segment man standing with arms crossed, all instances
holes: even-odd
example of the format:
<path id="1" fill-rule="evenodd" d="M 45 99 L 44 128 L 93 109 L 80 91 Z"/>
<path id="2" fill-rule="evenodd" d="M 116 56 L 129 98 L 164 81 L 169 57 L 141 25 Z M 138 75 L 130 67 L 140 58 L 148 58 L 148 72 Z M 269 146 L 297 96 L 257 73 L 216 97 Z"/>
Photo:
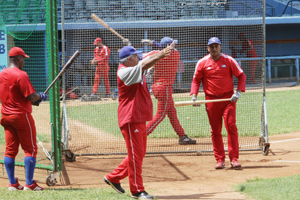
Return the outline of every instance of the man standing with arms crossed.
<path id="1" fill-rule="evenodd" d="M 96 38 L 93 44 L 94 45 L 96 45 L 96 47 L 94 51 L 94 58 L 95 59 L 91 60 L 91 64 L 96 64 L 95 77 L 94 79 L 93 92 L 92 96 L 96 96 L 101 79 L 101 77 L 103 77 L 103 81 L 106 89 L 106 93 L 105 97 L 108 98 L 110 97 L 110 91 L 109 72 L 109 64 L 108 64 L 110 53 L 110 49 L 102 43 L 102 39 L 100 38 Z"/>
<path id="2" fill-rule="evenodd" d="M 224 118 L 224 122 L 228 135 L 228 151 L 231 167 L 235 169 L 240 169 L 242 165 L 238 162 L 239 154 L 239 150 L 238 135 L 236 123 L 236 103 L 241 96 L 241 92 L 245 92 L 245 86 L 246 76 L 236 60 L 230 56 L 221 53 L 222 45 L 221 47 L 221 42 L 216 36 L 209 39 L 207 48 L 210 54 L 204 57 L 197 62 L 191 88 L 190 95 L 193 95 L 192 100 L 196 102 L 201 82 L 202 82 L 206 100 L 231 98 L 231 101 L 218 102 L 205 104 L 211 128 L 211 134 L 215 158 L 217 162 L 214 169 L 221 169 L 225 168 L 225 153 L 222 135 L 222 118 Z M 238 79 L 238 84 L 236 93 L 234 94 L 233 75 Z"/>
<path id="3" fill-rule="evenodd" d="M 152 90 L 155 97 L 158 101 L 157 112 L 153 119 L 147 123 L 147 135 L 150 135 L 159 124 L 164 119 L 167 114 L 171 124 L 173 128 L 179 137 L 179 144 L 182 145 L 192 144 L 196 144 L 196 140 L 192 140 L 186 135 L 184 130 L 180 124 L 177 116 L 177 112 L 174 106 L 174 103 L 172 95 L 173 93 L 173 88 L 172 86 L 175 80 L 176 76 L 177 68 L 180 56 L 179 52 L 175 49 L 171 52 L 170 56 L 166 57 L 155 64 L 154 69 L 155 69 L 154 74 L 154 82 Z M 161 41 L 159 47 L 164 48 L 171 44 L 174 41 L 176 45 L 178 41 L 174 40 L 169 37 L 164 37 Z M 146 57 L 155 54 L 161 51 L 153 51 L 148 53 Z"/>
<path id="4" fill-rule="evenodd" d="M 36 161 L 37 150 L 38 150 L 36 142 L 36 130 L 34 120 L 31 114 L 32 112 L 32 104 L 38 106 L 42 100 L 46 100 L 48 96 L 44 93 L 36 93 L 32 85 L 26 72 L 22 71 L 24 64 L 24 59 L 29 57 L 20 47 L 13 47 L 9 52 L 10 63 L 8 67 L 3 70 L 0 74 L 0 95 L 1 105 L 1 119 L 0 123 L 4 127 L 5 133 L 6 148 L 5 152 L 4 163 L 7 173 L 9 181 L 9 190 L 45 190 L 39 186 L 33 178 Z M 26 182 L 25 187 L 21 186 L 18 181 L 18 178 L 15 178 L 15 158 L 18 153 L 19 143 L 24 151 L 25 155 L 24 161 L 26 174 Z"/>
<path id="5" fill-rule="evenodd" d="M 138 54 L 142 52 L 135 50 L 133 46 L 126 46 L 121 49 L 119 53 L 120 63 L 117 72 L 117 78 L 119 94 L 118 121 L 122 134 L 125 140 L 128 154 L 126 158 L 121 163 L 113 172 L 108 174 L 104 177 L 104 181 L 119 193 L 125 193 L 124 189 L 120 186 L 120 181 L 128 176 L 132 198 L 139 199 L 154 199 L 154 197 L 146 192 L 143 185 L 142 172 L 142 166 L 144 155 L 145 157 L 147 143 L 146 122 L 152 119 L 153 111 L 153 107 L 150 95 L 143 72 L 152 66 L 158 61 L 163 58 L 170 55 L 170 52 L 174 49 L 175 43 L 172 44 L 158 53 L 148 57 L 140 62 Z"/>

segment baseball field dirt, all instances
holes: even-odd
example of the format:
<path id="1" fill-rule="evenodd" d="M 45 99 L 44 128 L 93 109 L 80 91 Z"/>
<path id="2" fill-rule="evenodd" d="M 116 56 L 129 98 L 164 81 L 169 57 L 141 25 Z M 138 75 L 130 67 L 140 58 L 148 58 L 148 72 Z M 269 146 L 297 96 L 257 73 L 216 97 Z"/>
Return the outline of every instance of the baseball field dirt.
<path id="1" fill-rule="evenodd" d="M 190 155 L 167 155 L 149 156 L 145 157 L 143 168 L 144 185 L 148 192 L 154 195 L 159 199 L 182 199 L 186 200 L 191 199 L 236 200 L 251 199 L 244 195 L 235 191 L 234 185 L 256 178 L 269 178 L 289 176 L 300 174 L 300 148 L 299 144 L 300 140 L 300 132 L 270 136 L 270 152 L 268 156 L 263 156 L 261 151 L 244 151 L 240 153 L 240 161 L 242 165 L 242 170 L 232 170 L 229 164 L 229 160 L 226 160 L 226 168 L 221 170 L 214 170 L 215 161 L 213 155 L 209 153 L 198 156 L 194 154 Z M 55 186 L 47 187 L 43 179 L 39 185 L 49 188 L 63 189 L 64 188 L 107 188 L 108 186 L 104 183 L 102 179 L 106 174 L 110 172 L 120 163 L 124 156 L 90 156 L 88 157 L 82 156 L 76 158 L 76 162 L 65 162 L 65 174 L 62 180 L 58 182 Z M 129 193 L 128 179 L 127 178 L 121 182 L 128 195 Z M 0 178 L 0 187 L 7 187 L 8 183 L 7 178 Z"/>
<path id="2" fill-rule="evenodd" d="M 268 156 L 263 156 L 261 151 L 245 151 L 240 153 L 240 161 L 242 165 L 242 170 L 231 170 L 229 160 L 226 160 L 226 168 L 221 170 L 214 170 L 215 161 L 213 154 L 203 154 L 202 156 L 192 155 L 170 155 L 148 156 L 144 159 L 143 174 L 145 187 L 149 193 L 153 194 L 159 199 L 193 199 L 236 200 L 247 199 L 247 197 L 235 191 L 234 185 L 244 182 L 249 179 L 260 178 L 270 178 L 288 176 L 300 174 L 300 132 L 296 133 L 284 134 L 270 137 L 271 146 L 270 147 L 270 152 Z M 70 187 L 75 188 L 109 187 L 101 180 L 105 175 L 113 170 L 122 160 L 123 156 L 97 156 L 93 157 L 77 157 L 76 162 L 65 162 L 65 167 L 71 185 L 62 186 L 59 182 L 54 188 Z M 128 179 L 121 182 L 125 190 L 129 192 Z"/>

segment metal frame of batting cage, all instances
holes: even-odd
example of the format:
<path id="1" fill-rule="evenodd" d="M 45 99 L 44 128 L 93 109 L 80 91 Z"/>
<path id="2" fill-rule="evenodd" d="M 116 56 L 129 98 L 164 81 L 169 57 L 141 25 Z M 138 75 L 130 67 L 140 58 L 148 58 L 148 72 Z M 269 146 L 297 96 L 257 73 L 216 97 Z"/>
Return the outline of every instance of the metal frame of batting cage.
<path id="1" fill-rule="evenodd" d="M 261 3 L 263 4 L 263 14 L 262 18 L 263 34 L 263 40 L 262 44 L 263 48 L 263 53 L 262 58 L 258 58 L 255 60 L 262 60 L 262 73 L 261 77 L 263 94 L 262 108 L 261 117 L 261 133 L 258 139 L 258 144 L 259 148 L 251 149 L 240 149 L 240 151 L 262 151 L 263 155 L 268 155 L 270 146 L 268 135 L 267 113 L 266 102 L 266 93 L 265 89 L 266 87 L 265 64 L 265 56 L 266 46 L 265 42 L 266 38 L 265 27 L 265 0 Z M 81 153 L 75 154 L 68 149 L 69 128 L 66 107 L 66 103 L 64 100 L 63 105 L 62 117 L 63 135 L 63 139 L 62 144 L 65 149 L 65 156 L 66 160 L 70 162 L 75 161 L 76 156 L 84 156 L 107 155 L 126 155 L 126 152 L 114 153 Z M 168 154 L 189 153 L 194 153 L 198 155 L 207 152 L 212 152 L 212 150 L 206 150 L 202 151 L 170 151 L 166 152 L 162 151 L 158 152 L 148 152 L 145 154 Z M 62 44 L 65 45 L 64 39 L 63 32 L 64 34 L 63 6 L 62 9 Z M 252 60 L 256 58 L 242 58 L 240 59 L 235 59 L 240 61 L 245 60 Z M 64 49 L 63 47 L 62 49 L 63 54 L 62 59 L 64 59 Z M 65 90 L 65 82 L 63 82 L 63 87 Z"/>
<path id="2" fill-rule="evenodd" d="M 59 91 L 59 83 L 55 82 L 49 92 L 50 109 L 51 119 L 51 133 L 52 149 L 50 154 L 52 163 L 53 163 L 53 167 L 52 171 L 45 181 L 48 186 L 52 186 L 56 184 L 56 173 L 62 170 L 61 148 L 60 139 L 61 130 L 59 125 L 60 121 L 59 116 L 60 109 L 60 105 L 59 98 L 60 100 Z M 53 81 L 58 73 L 59 71 L 58 48 L 57 10 L 57 4 L 56 0 L 46 0 L 46 27 L 47 47 L 48 69 L 49 77 L 49 81 Z"/>

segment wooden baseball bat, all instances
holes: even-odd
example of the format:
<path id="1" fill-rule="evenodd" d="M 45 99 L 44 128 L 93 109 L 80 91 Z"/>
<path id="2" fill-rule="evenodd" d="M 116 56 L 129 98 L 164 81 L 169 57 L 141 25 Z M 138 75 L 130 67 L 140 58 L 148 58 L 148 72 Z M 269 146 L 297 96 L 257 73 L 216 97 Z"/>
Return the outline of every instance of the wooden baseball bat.
<path id="1" fill-rule="evenodd" d="M 77 50 L 68 61 L 63 67 L 62 69 L 56 77 L 44 92 L 45 93 L 47 93 L 54 84 L 71 66 L 76 60 L 79 56 L 80 54 L 81 53 Z"/>
<path id="2" fill-rule="evenodd" d="M 108 25 L 101 19 L 95 14 L 91 14 L 91 18 L 92 18 L 103 26 L 110 31 L 120 38 L 120 39 L 125 40 L 127 39 L 125 38 L 121 35 Z"/>
<path id="3" fill-rule="evenodd" d="M 191 101 L 187 101 L 175 102 L 175 107 L 185 106 L 197 104 L 203 104 L 207 103 L 220 102 L 227 101 L 231 101 L 231 98 L 225 98 L 227 99 L 222 99 L 206 100 Z"/>
<path id="4" fill-rule="evenodd" d="M 65 93 L 65 95 L 60 96 L 60 99 L 62 99 L 66 96 L 71 93 L 75 90 L 79 88 L 79 86 L 76 87 L 69 91 Z"/>

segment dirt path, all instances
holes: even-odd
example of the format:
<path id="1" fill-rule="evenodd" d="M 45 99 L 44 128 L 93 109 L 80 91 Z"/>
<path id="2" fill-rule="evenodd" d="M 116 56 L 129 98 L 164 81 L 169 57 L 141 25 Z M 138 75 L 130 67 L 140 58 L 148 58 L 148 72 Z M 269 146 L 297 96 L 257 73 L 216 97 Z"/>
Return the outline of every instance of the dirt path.
<path id="1" fill-rule="evenodd" d="M 155 195 L 159 199 L 192 199 L 237 200 L 248 199 L 243 195 L 234 191 L 234 185 L 240 183 L 244 182 L 249 179 L 260 178 L 269 178 L 296 175 L 300 173 L 300 148 L 299 144 L 300 140 L 300 132 L 296 133 L 284 134 L 270 137 L 271 144 L 269 156 L 263 156 L 260 151 L 244 151 L 240 153 L 240 161 L 243 167 L 243 170 L 233 170 L 229 168 L 229 160 L 226 160 L 226 168 L 222 170 L 214 170 L 215 161 L 212 154 L 203 154 L 202 156 L 190 155 L 170 155 L 148 156 L 144 159 L 143 171 L 144 183 L 147 191 Z M 124 156 L 95 156 L 93 157 L 77 157 L 76 162 L 70 163 L 65 163 L 67 173 L 70 180 L 71 185 L 63 186 L 60 182 L 53 188 L 90 188 L 95 187 L 97 188 L 108 187 L 102 180 L 103 176 L 110 172 L 120 163 Z M 128 178 L 121 182 L 127 193 L 129 192 L 128 182 Z M 0 182 L 4 182 L 1 178 Z"/>

